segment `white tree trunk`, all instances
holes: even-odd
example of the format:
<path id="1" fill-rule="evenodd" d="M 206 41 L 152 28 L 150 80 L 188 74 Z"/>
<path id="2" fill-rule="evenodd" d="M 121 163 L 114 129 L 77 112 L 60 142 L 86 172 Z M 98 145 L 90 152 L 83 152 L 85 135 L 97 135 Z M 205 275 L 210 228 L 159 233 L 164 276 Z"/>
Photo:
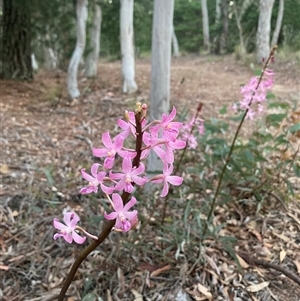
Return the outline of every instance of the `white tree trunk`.
<path id="1" fill-rule="evenodd" d="M 123 85 L 123 93 L 127 93 L 129 94 L 133 93 L 137 91 L 138 87 L 135 81 L 135 64 L 134 51 L 133 34 L 134 36 L 133 29 L 133 10 L 134 0 L 121 0 L 120 19 L 120 27 L 121 47 L 122 63 Z"/>
<path id="2" fill-rule="evenodd" d="M 102 13 L 101 6 L 95 2 L 94 7 L 93 23 L 90 32 L 90 44 L 89 46 L 91 51 L 90 52 L 87 57 L 86 61 L 86 65 L 85 74 L 88 77 L 96 77 L 97 75 L 97 67 L 99 54 L 100 46 L 101 22 L 102 24 Z"/>
<path id="3" fill-rule="evenodd" d="M 58 59 L 57 55 L 53 50 L 51 47 L 44 47 L 45 61 L 45 66 L 47 70 L 55 70 L 57 68 L 58 64 Z"/>
<path id="4" fill-rule="evenodd" d="M 170 76 L 171 54 L 171 43 L 173 23 L 174 0 L 154 0 L 154 7 L 152 31 L 152 42 L 151 65 L 151 74 L 150 97 L 150 115 L 151 119 L 160 119 L 163 112 L 168 114 L 170 105 Z M 151 172 L 157 171 L 162 169 L 162 163 L 155 154 L 154 152 L 150 152 L 148 163 L 148 171 Z"/>
<path id="5" fill-rule="evenodd" d="M 77 0 L 76 9 L 76 14 L 77 18 L 76 23 L 76 29 L 77 39 L 76 46 L 69 64 L 68 71 L 68 91 L 69 95 L 72 99 L 81 95 L 78 89 L 77 78 L 78 68 L 85 48 L 86 38 L 86 24 L 88 13 L 87 8 L 88 0 Z"/>
<path id="6" fill-rule="evenodd" d="M 210 52 L 210 41 L 209 26 L 209 22 L 207 4 L 207 0 L 201 0 L 202 19 L 203 32 L 204 46 L 206 51 Z"/>
<path id="7" fill-rule="evenodd" d="M 178 41 L 177 38 L 174 27 L 173 25 L 172 34 L 172 41 L 173 51 L 173 55 L 174 57 L 178 57 L 180 56 L 179 47 Z"/>
<path id="8" fill-rule="evenodd" d="M 216 0 L 216 11 L 215 24 L 219 25 L 218 24 L 220 23 L 221 15 L 221 1 L 223 0 Z"/>
<path id="9" fill-rule="evenodd" d="M 270 26 L 273 4 L 274 4 L 274 0 L 260 0 L 259 7 L 259 16 L 257 34 L 256 39 L 257 61 L 259 63 L 260 63 L 269 56 L 270 48 Z"/>
<path id="10" fill-rule="evenodd" d="M 31 60 L 32 68 L 35 72 L 36 71 L 40 68 L 39 67 L 36 60 L 34 53 L 31 54 Z"/>
<path id="11" fill-rule="evenodd" d="M 233 3 L 233 5 L 234 13 L 238 29 L 239 33 L 240 45 L 240 55 L 243 57 L 246 53 L 246 49 L 244 39 L 242 25 L 241 27 L 242 10 L 241 11 L 239 15 L 236 7 L 236 3 Z M 245 0 L 244 4 L 246 2 Z"/>
<path id="12" fill-rule="evenodd" d="M 277 44 L 279 35 L 281 28 L 282 22 L 284 11 L 284 0 L 279 0 L 279 8 L 277 17 L 276 26 L 273 35 L 272 39 L 271 46 L 273 46 Z"/>

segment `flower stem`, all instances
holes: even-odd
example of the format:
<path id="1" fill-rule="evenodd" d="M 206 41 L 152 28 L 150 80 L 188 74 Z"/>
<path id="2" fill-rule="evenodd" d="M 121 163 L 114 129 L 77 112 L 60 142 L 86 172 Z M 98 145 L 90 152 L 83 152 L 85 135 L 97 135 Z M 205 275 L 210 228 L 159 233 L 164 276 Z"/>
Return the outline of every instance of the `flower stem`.
<path id="1" fill-rule="evenodd" d="M 242 126 L 247 115 L 249 108 L 245 110 L 245 111 L 241 121 L 240 122 L 234 136 L 231 146 L 221 173 L 215 193 L 212 202 L 209 213 L 208 212 L 207 218 L 207 222 L 205 223 L 202 235 L 202 238 L 204 238 L 208 228 L 208 224 L 210 220 L 215 209 L 217 197 L 218 197 L 223 179 L 226 170 L 233 152 L 236 140 L 240 132 Z M 273 46 L 273 47 L 270 52 L 269 56 L 262 70 L 259 80 L 255 89 L 252 95 L 252 97 L 249 103 L 249 107 L 251 106 L 254 96 L 256 93 L 260 85 L 263 78 L 265 72 L 272 59 L 274 58 L 275 51 L 277 47 L 278 46 Z"/>

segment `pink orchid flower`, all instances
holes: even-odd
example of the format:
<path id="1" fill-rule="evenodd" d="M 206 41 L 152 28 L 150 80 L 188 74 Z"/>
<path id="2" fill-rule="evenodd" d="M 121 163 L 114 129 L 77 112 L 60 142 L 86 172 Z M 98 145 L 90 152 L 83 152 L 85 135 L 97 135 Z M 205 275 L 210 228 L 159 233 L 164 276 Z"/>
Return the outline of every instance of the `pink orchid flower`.
<path id="1" fill-rule="evenodd" d="M 133 196 L 125 206 L 123 205 L 123 201 L 120 195 L 116 193 L 112 194 L 112 201 L 111 201 L 113 208 L 115 212 L 109 213 L 111 214 L 104 213 L 104 217 L 109 220 L 113 220 L 116 219 L 116 222 L 113 230 L 127 232 L 133 227 L 137 224 L 138 220 L 137 215 L 138 214 L 137 210 L 129 211 L 129 209 L 135 205 L 137 201 Z"/>
<path id="2" fill-rule="evenodd" d="M 164 182 L 163 188 L 160 196 L 163 197 L 164 197 L 168 194 L 169 188 L 169 183 L 175 186 L 178 186 L 182 184 L 183 180 L 183 178 L 178 176 L 171 176 L 171 174 L 173 171 L 173 165 L 171 164 L 169 168 L 167 163 L 164 163 L 163 172 L 163 174 L 157 175 L 153 177 L 153 178 L 149 180 L 154 183 L 160 183 Z"/>
<path id="3" fill-rule="evenodd" d="M 116 154 L 117 154 L 124 158 L 124 157 L 128 157 L 133 158 L 136 156 L 136 152 L 132 151 L 127 151 L 123 150 L 124 137 L 120 135 L 117 136 L 112 140 L 109 133 L 107 132 L 102 135 L 102 141 L 104 145 L 107 148 L 103 148 L 99 149 L 95 148 L 93 150 L 93 155 L 97 157 L 106 157 L 105 161 L 104 162 L 104 168 L 109 169 L 111 169 L 113 166 Z"/>
<path id="4" fill-rule="evenodd" d="M 186 141 L 175 139 L 174 141 L 166 139 L 158 139 L 157 136 L 157 132 L 156 134 L 152 133 L 151 135 L 148 133 L 144 133 L 143 138 L 143 140 L 145 144 L 148 148 L 146 149 L 142 155 L 142 158 L 145 158 L 148 154 L 151 148 L 155 152 L 160 159 L 164 162 L 172 164 L 174 161 L 174 150 L 183 149 L 186 145 Z"/>
<path id="5" fill-rule="evenodd" d="M 135 128 L 136 124 L 135 117 L 135 113 L 131 111 L 127 112 L 129 119 L 129 121 L 121 120 L 123 119 L 118 119 L 117 124 L 118 122 L 119 127 L 123 130 L 119 135 L 123 136 L 124 139 L 128 137 L 131 133 L 134 136 L 136 136 L 136 130 Z M 144 127 L 146 122 L 145 119 L 142 122 L 142 127 Z"/>
<path id="6" fill-rule="evenodd" d="M 131 193 L 132 192 L 134 188 L 132 184 L 133 183 L 134 183 L 141 186 L 145 184 L 147 180 L 148 179 L 137 176 L 145 171 L 145 167 L 141 162 L 139 167 L 137 168 L 132 168 L 132 159 L 127 157 L 123 159 L 122 165 L 122 169 L 123 173 L 118 173 L 112 174 L 114 173 L 110 172 L 110 178 L 114 180 L 118 179 L 120 180 L 115 187 L 116 188 L 114 189 L 119 191 L 124 190 L 126 192 Z"/>
<path id="7" fill-rule="evenodd" d="M 57 218 L 54 219 L 53 224 L 56 229 L 60 230 L 60 232 L 55 234 L 53 238 L 55 240 L 60 237 L 63 237 L 68 243 L 72 243 L 73 239 L 76 243 L 81 244 L 85 243 L 86 237 L 82 237 L 75 231 L 77 223 L 78 223 L 80 219 L 78 215 L 74 212 L 69 212 L 64 215 L 63 219 L 65 224 L 59 222 Z"/>
<path id="8" fill-rule="evenodd" d="M 153 127 L 152 130 L 154 132 L 158 132 L 161 128 L 162 130 L 162 138 L 172 140 L 174 141 L 178 135 L 179 133 L 179 129 L 182 125 L 182 123 L 180 122 L 172 122 L 176 115 L 176 109 L 174 106 L 170 114 L 169 115 L 163 114 L 162 115 L 162 119 L 159 125 Z"/>
<path id="9" fill-rule="evenodd" d="M 107 194 L 111 194 L 113 192 L 114 188 L 115 187 L 108 187 L 103 184 L 103 181 L 106 179 L 110 180 L 111 179 L 104 177 L 106 176 L 106 172 L 102 172 L 104 171 L 98 173 L 98 170 L 101 165 L 98 163 L 94 163 L 91 168 L 91 172 L 92 176 L 86 173 L 84 168 L 81 171 L 82 176 L 85 180 L 89 181 L 89 185 L 82 188 L 81 187 L 80 193 L 83 194 L 88 194 L 93 192 L 96 193 L 98 192 L 98 186 L 100 185 L 102 191 Z"/>

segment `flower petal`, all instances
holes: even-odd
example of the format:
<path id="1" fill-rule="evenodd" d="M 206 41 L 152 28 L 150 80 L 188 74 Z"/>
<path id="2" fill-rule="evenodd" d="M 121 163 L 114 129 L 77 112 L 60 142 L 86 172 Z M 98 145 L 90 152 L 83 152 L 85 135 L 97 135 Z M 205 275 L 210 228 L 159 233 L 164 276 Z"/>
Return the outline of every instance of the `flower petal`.
<path id="1" fill-rule="evenodd" d="M 63 234 L 63 237 L 67 242 L 71 244 L 73 240 L 72 233 L 72 232 L 68 233 L 67 232 L 64 236 Z"/>
<path id="2" fill-rule="evenodd" d="M 104 161 L 104 168 L 109 169 L 111 169 L 112 168 L 114 163 L 115 157 L 107 157 Z"/>
<path id="3" fill-rule="evenodd" d="M 81 174 L 84 179 L 90 182 L 94 181 L 95 179 L 95 178 L 85 172 L 85 169 L 81 169 Z"/>
<path id="4" fill-rule="evenodd" d="M 124 215 L 126 218 L 127 219 L 131 222 L 137 220 L 137 214 L 138 214 L 137 210 L 134 210 L 130 212 L 125 212 Z"/>
<path id="5" fill-rule="evenodd" d="M 109 149 L 112 148 L 113 145 L 109 132 L 106 132 L 102 134 L 102 141 L 105 147 Z"/>
<path id="6" fill-rule="evenodd" d="M 104 193 L 108 194 L 112 194 L 113 190 L 114 192 L 114 187 L 110 187 L 103 185 L 105 184 L 100 184 L 101 189 Z"/>
<path id="7" fill-rule="evenodd" d="M 115 190 L 120 191 L 124 189 L 126 185 L 126 180 L 124 175 L 121 180 L 116 184 L 115 189 Z"/>
<path id="8" fill-rule="evenodd" d="M 85 242 L 86 238 L 87 237 L 83 237 L 79 235 L 79 234 L 74 231 L 72 233 L 72 237 L 77 244 L 83 244 Z"/>
<path id="9" fill-rule="evenodd" d="M 135 175 L 131 175 L 133 176 L 131 177 L 134 183 L 135 183 L 140 186 L 144 185 L 147 181 L 149 179 L 141 177 Z"/>
<path id="10" fill-rule="evenodd" d="M 161 195 L 159 196 L 164 197 L 168 194 L 169 190 L 169 185 L 167 181 L 165 179 L 163 189 Z"/>
<path id="11" fill-rule="evenodd" d="M 104 157 L 108 156 L 108 152 L 109 150 L 105 148 L 99 148 L 101 149 L 95 148 L 93 148 L 92 152 L 95 157 Z"/>
<path id="12" fill-rule="evenodd" d="M 59 238 L 64 236 L 64 235 L 60 233 L 56 233 L 55 235 L 54 233 L 53 239 L 56 240 Z"/>
<path id="13" fill-rule="evenodd" d="M 96 176 L 97 181 L 100 183 L 102 183 L 105 176 L 106 176 L 106 172 L 99 172 Z"/>
<path id="14" fill-rule="evenodd" d="M 109 214 L 108 215 L 105 211 L 104 214 L 105 219 L 112 220 L 116 219 L 118 215 L 118 213 L 116 212 L 112 212 Z"/>
<path id="15" fill-rule="evenodd" d="M 61 230 L 65 229 L 66 227 L 66 225 L 61 223 L 57 218 L 54 218 L 53 223 L 53 225 L 56 229 Z"/>
<path id="16" fill-rule="evenodd" d="M 71 216 L 71 220 L 69 226 L 70 228 L 75 229 L 76 227 L 76 225 L 80 220 L 79 216 L 74 212 L 71 212 L 74 214 Z"/>
<path id="17" fill-rule="evenodd" d="M 132 162 L 131 158 L 127 157 L 126 156 L 123 160 L 122 165 L 122 170 L 126 175 L 126 173 L 130 173 L 132 170 Z"/>
<path id="18" fill-rule="evenodd" d="M 167 176 L 166 179 L 166 181 L 173 185 L 178 186 L 182 184 L 183 180 L 183 178 L 178 176 Z"/>
<path id="19" fill-rule="evenodd" d="M 98 169 L 100 166 L 100 164 L 98 163 L 94 163 L 91 168 L 91 174 L 96 178 L 98 173 Z"/>
<path id="20" fill-rule="evenodd" d="M 97 186 L 89 185 L 90 186 L 86 186 L 82 188 L 81 188 L 79 192 L 82 194 L 88 194 L 93 192 L 96 193 L 98 192 L 98 188 Z"/>
<path id="21" fill-rule="evenodd" d="M 127 214 L 127 211 L 137 203 L 137 201 L 135 197 L 131 197 L 131 198 L 126 205 L 125 205 L 123 209 L 125 215 L 125 211 Z"/>
<path id="22" fill-rule="evenodd" d="M 63 218 L 64 222 L 67 226 L 69 226 L 71 222 L 71 220 L 73 217 L 74 212 L 69 212 L 65 213 Z"/>
<path id="23" fill-rule="evenodd" d="M 124 137 L 123 137 L 119 135 L 117 135 L 114 139 L 114 148 L 117 150 L 119 150 L 123 147 Z"/>
<path id="24" fill-rule="evenodd" d="M 116 212 L 122 211 L 123 209 L 123 201 L 121 197 L 118 193 L 113 193 L 112 196 L 113 207 Z"/>

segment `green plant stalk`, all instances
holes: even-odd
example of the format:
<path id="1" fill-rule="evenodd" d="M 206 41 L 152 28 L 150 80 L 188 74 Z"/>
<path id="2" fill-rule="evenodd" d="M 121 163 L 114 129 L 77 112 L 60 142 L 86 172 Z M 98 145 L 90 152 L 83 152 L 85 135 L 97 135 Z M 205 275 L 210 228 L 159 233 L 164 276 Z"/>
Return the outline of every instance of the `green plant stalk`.
<path id="1" fill-rule="evenodd" d="M 178 162 L 177 163 L 174 171 L 173 174 L 177 174 L 178 171 L 184 157 L 187 149 L 187 143 L 181 154 L 181 156 Z M 162 218 L 161 223 L 162 226 L 164 223 L 166 211 L 167 206 L 170 194 L 168 194 L 165 199 L 163 210 Z M 198 105 L 196 113 L 194 117 L 195 118 L 194 120 L 196 121 L 202 109 L 203 105 L 201 102 Z M 191 128 L 189 133 L 190 135 L 192 134 L 195 127 L 195 122 L 194 122 Z"/>
<path id="2" fill-rule="evenodd" d="M 232 155 L 236 140 L 240 132 L 242 126 L 247 115 L 249 109 L 246 109 L 242 118 L 235 133 L 231 146 L 221 173 L 215 193 L 213 199 L 210 210 L 207 216 L 207 221 L 204 226 L 202 237 L 205 237 L 208 228 L 208 224 L 210 220 L 215 209 L 217 197 L 218 197 L 223 179 L 227 167 Z M 273 47 L 270 52 L 269 56 L 263 68 L 258 82 L 254 92 L 253 93 L 252 97 L 249 103 L 249 107 L 251 106 L 253 99 L 254 95 L 256 94 L 257 90 L 261 83 L 264 73 L 274 56 L 277 46 L 273 46 Z"/>
<path id="3" fill-rule="evenodd" d="M 63 301 L 66 293 L 70 285 L 73 280 L 78 269 L 81 264 L 91 252 L 97 248 L 109 235 L 115 223 L 115 220 L 111 220 L 106 222 L 104 227 L 101 232 L 98 236 L 98 240 L 93 241 L 92 243 L 83 250 L 81 252 L 73 264 L 72 267 L 65 280 L 62 288 L 58 296 L 58 301 Z M 143 110 L 140 112 L 136 112 L 135 116 L 136 124 L 136 147 L 135 147 L 137 154 L 133 161 L 133 166 L 138 168 L 140 161 L 142 150 L 142 140 L 143 134 L 142 127 L 141 123 L 143 116 L 142 117 Z M 121 195 L 124 205 L 129 201 L 130 193 L 123 191 L 122 196 Z"/>

